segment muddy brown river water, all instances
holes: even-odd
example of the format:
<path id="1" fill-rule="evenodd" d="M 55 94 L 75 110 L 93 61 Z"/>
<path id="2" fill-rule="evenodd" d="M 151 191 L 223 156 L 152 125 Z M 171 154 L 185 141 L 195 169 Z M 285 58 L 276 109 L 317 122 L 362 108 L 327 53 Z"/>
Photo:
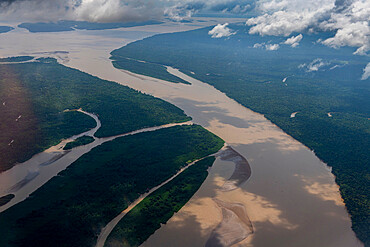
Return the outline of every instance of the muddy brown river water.
<path id="1" fill-rule="evenodd" d="M 230 190 L 221 189 L 232 175 L 236 164 L 226 159 L 217 158 L 205 182 L 187 204 L 145 242 L 142 246 L 204 246 L 215 232 L 225 240 L 220 246 L 247 246 L 264 247 L 268 246 L 347 247 L 363 246 L 356 238 L 351 228 L 351 223 L 330 170 L 326 165 L 319 160 L 311 150 L 289 136 L 261 115 L 244 107 L 209 85 L 194 79 L 172 68 L 168 68 L 169 72 L 191 82 L 193 85 L 175 84 L 115 69 L 109 59 L 110 51 L 136 39 L 140 39 L 154 33 L 169 32 L 192 29 L 224 21 L 202 23 L 197 26 L 181 24 L 169 24 L 120 29 L 116 31 L 84 31 L 60 34 L 32 34 L 19 30 L 0 35 L 0 42 L 3 48 L 0 52 L 1 56 L 18 55 L 27 44 L 20 41 L 26 37 L 31 44 L 22 53 L 53 51 L 67 51 L 60 60 L 66 65 L 105 79 L 114 81 L 171 102 L 182 109 L 193 118 L 193 122 L 201 125 L 225 140 L 227 144 L 243 157 L 250 165 L 251 175 L 247 182 L 238 183 L 237 188 Z M 49 43 L 42 47 L 45 42 L 37 43 L 38 39 L 49 39 Z M 246 220 L 245 213 L 251 222 L 250 229 Z M 222 221 L 231 224 L 219 226 Z M 235 222 L 236 218 L 243 219 Z"/>

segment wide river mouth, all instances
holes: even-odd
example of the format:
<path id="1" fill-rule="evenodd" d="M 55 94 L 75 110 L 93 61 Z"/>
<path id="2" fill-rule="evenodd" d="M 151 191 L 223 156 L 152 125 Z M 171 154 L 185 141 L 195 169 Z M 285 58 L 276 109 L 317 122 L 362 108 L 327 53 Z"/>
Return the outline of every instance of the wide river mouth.
<path id="1" fill-rule="evenodd" d="M 315 246 L 336 247 L 363 246 L 357 239 L 351 229 L 351 222 L 341 198 L 333 176 L 327 166 L 320 161 L 311 150 L 289 136 L 261 115 L 244 107 L 211 86 L 182 73 L 173 68 L 168 68 L 169 72 L 189 81 L 193 85 L 175 84 L 115 69 L 109 59 L 111 51 L 133 41 L 158 33 L 172 32 L 193 29 L 222 22 L 222 19 L 195 24 L 168 24 L 100 31 L 84 31 L 53 33 L 30 33 L 18 28 L 11 32 L 0 35 L 1 57 L 31 54 L 56 56 L 63 64 L 102 78 L 119 83 L 166 100 L 182 109 L 193 118 L 193 122 L 202 126 L 224 139 L 229 146 L 246 158 L 251 168 L 251 176 L 247 182 L 242 184 L 236 189 L 223 192 L 222 187 L 227 179 L 231 177 L 235 166 L 233 162 L 217 158 L 204 184 L 186 205 L 146 241 L 142 246 L 204 246 L 214 230 L 223 219 L 223 213 L 219 206 L 220 202 L 243 206 L 253 226 L 253 233 L 231 246 Z M 67 51 L 61 54 L 55 51 Z"/>

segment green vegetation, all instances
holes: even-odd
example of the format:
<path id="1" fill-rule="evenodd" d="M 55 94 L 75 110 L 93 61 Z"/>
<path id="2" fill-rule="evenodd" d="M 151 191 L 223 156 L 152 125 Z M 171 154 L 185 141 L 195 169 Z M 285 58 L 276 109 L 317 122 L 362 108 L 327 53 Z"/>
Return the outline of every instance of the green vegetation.
<path id="1" fill-rule="evenodd" d="M 82 136 L 71 142 L 67 143 L 63 149 L 64 150 L 68 150 L 79 146 L 86 145 L 93 142 L 94 140 L 94 138 L 90 136 Z"/>
<path id="2" fill-rule="evenodd" d="M 223 145 L 223 141 L 200 126 L 194 125 L 190 126 L 178 126 L 119 138 L 96 147 L 90 152 L 84 155 L 57 176 L 54 177 L 24 201 L 8 209 L 0 214 L 0 231 L 3 235 L 0 239 L 0 246 L 25 246 L 30 247 L 53 246 L 58 247 L 62 246 L 71 247 L 92 246 L 96 243 L 97 237 L 103 227 L 123 210 L 141 194 L 165 181 L 173 175 L 190 160 L 195 160 L 209 155 L 218 151 Z M 204 172 L 201 177 L 205 176 Z"/>
<path id="3" fill-rule="evenodd" d="M 28 61 L 33 59 L 35 57 L 29 56 L 18 56 L 16 57 L 12 57 L 0 58 L 0 62 L 23 62 Z"/>
<path id="4" fill-rule="evenodd" d="M 172 122 L 181 122 L 191 120 L 180 109 L 169 103 L 110 81 L 105 81 L 74 69 L 69 68 L 56 63 L 55 59 L 48 59 L 39 62 L 29 63 L 0 65 L 0 172 L 11 168 L 15 163 L 24 161 L 41 151 L 60 142 L 60 140 L 83 132 L 95 126 L 95 121 L 87 115 L 77 112 L 62 112 L 66 109 L 80 109 L 97 114 L 103 125 L 96 134 L 97 138 L 116 135 L 147 127 L 162 125 Z"/>
<path id="5" fill-rule="evenodd" d="M 38 58 L 35 60 L 43 63 L 53 63 L 57 62 L 55 58 L 49 57 L 39 57 L 41 58 Z"/>
<path id="6" fill-rule="evenodd" d="M 0 172 L 9 169 L 17 162 L 22 162 L 30 158 L 36 153 L 40 152 L 55 144 L 59 143 L 61 139 L 66 138 L 85 131 L 95 126 L 95 121 L 90 117 L 84 114 L 76 112 L 46 111 L 48 102 L 44 105 L 36 101 L 26 86 L 22 84 L 17 73 L 14 73 L 14 65 L 0 65 L 0 125 Z"/>
<path id="7" fill-rule="evenodd" d="M 316 34 L 305 34 L 299 46 L 294 48 L 281 44 L 287 38 L 281 37 L 264 37 L 248 34 L 248 28 L 244 25 L 229 25 L 238 33 L 227 38 L 213 39 L 207 32 L 213 27 L 186 32 L 157 35 L 128 45 L 112 52 L 112 56 L 116 63 L 122 57 L 175 67 L 195 78 L 210 84 L 245 106 L 262 114 L 290 135 L 313 150 L 317 156 L 331 167 L 352 220 L 353 229 L 361 241 L 370 247 L 370 158 L 369 154 L 370 132 L 370 87 L 369 80 L 359 80 L 368 61 L 368 57 L 352 55 L 355 49 L 350 47 L 341 48 L 340 52 L 316 42 L 319 38 L 326 39 Z M 267 43 L 280 44 L 280 50 L 268 51 L 263 48 L 253 48 L 255 44 Z M 318 69 L 310 71 L 308 66 L 316 61 L 323 63 Z M 300 111 L 295 118 L 290 118 L 290 113 Z M 327 117 L 330 111 L 334 117 Z"/>
<path id="8" fill-rule="evenodd" d="M 109 236 L 105 245 L 106 247 L 129 246 L 138 246 L 148 239 L 156 230 L 160 228 L 160 224 L 164 224 L 172 217 L 174 213 L 179 211 L 190 199 L 199 188 L 208 175 L 208 168 L 211 167 L 215 159 L 214 157 L 207 157 L 191 166 L 174 179 L 147 197 L 129 212 L 117 225 Z"/>
<path id="9" fill-rule="evenodd" d="M 159 64 L 149 63 L 142 61 L 138 61 L 131 59 L 116 56 L 112 58 L 114 59 L 118 59 L 118 61 L 113 61 L 113 64 L 115 68 L 121 69 L 128 70 L 135 73 L 154 77 L 159 79 L 166 80 L 171 82 L 178 83 L 190 84 L 189 82 L 185 81 L 182 79 L 167 72 L 167 70 L 165 66 Z"/>
<path id="10" fill-rule="evenodd" d="M 12 200 L 15 196 L 14 194 L 10 194 L 0 197 L 0 206 L 2 206 L 6 204 Z"/>

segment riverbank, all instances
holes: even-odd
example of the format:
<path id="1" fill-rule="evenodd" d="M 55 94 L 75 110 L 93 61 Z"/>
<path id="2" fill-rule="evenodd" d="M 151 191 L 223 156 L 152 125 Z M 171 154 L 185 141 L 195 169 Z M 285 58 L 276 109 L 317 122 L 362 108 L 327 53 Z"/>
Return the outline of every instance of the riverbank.
<path id="1" fill-rule="evenodd" d="M 27 198 L 27 197 L 60 172 L 64 170 L 75 161 L 83 155 L 89 152 L 94 148 L 106 142 L 108 142 L 120 137 L 128 136 L 146 132 L 149 132 L 171 127 L 185 125 L 192 125 L 192 122 L 175 123 L 167 124 L 160 126 L 145 128 L 118 135 L 109 137 L 98 138 L 94 136 L 95 134 L 101 126 L 101 122 L 97 116 L 91 113 L 86 112 L 81 109 L 76 110 L 93 118 L 96 122 L 96 127 L 86 132 L 76 135 L 64 140 L 58 144 L 34 156 L 29 160 L 23 163 L 17 165 L 10 169 L 0 174 L 0 195 L 10 193 L 14 194 L 14 198 L 6 204 L 0 207 L 0 212 L 2 212 Z M 83 136 L 91 136 L 95 138 L 94 142 L 83 146 L 76 147 L 69 151 L 63 150 L 63 147 L 68 143 Z"/>
<path id="2" fill-rule="evenodd" d="M 261 115 L 253 112 L 239 104 L 211 86 L 190 77 L 175 69 L 169 68 L 169 72 L 189 82 L 193 85 L 176 85 L 158 80 L 155 84 L 150 77 L 150 81 L 132 77 L 124 71 L 118 72 L 110 71 L 110 79 L 123 83 L 137 89 L 163 98 L 183 109 L 188 115 L 192 116 L 194 122 L 200 124 L 223 139 L 240 154 L 247 158 L 253 172 L 249 182 L 240 188 L 223 194 L 217 193 L 231 175 L 233 169 L 226 165 L 228 162 L 217 160 L 209 176 L 198 192 L 194 196 L 172 219 L 147 240 L 142 246 L 152 246 L 177 244 L 177 246 L 204 245 L 212 232 L 222 220 L 222 215 L 211 198 L 216 194 L 218 199 L 231 203 L 239 203 L 244 205 L 254 228 L 254 233 L 238 244 L 245 246 L 268 246 L 279 241 L 284 246 L 298 244 L 302 246 L 332 246 L 362 246 L 351 229 L 351 222 L 346 211 L 333 176 L 323 163 L 306 147 L 289 136 Z M 308 245 L 304 244 L 308 238 L 312 241 Z M 109 76 L 104 73 L 99 72 L 103 76 Z M 311 228 L 315 224 L 315 231 Z"/>
<path id="3" fill-rule="evenodd" d="M 94 136 L 97 130 L 101 127 L 101 123 L 97 116 L 91 113 L 78 109 L 77 111 L 82 113 L 92 118 L 96 123 L 96 127 L 84 132 L 66 139 L 42 152 L 35 155 L 30 159 L 14 166 L 10 169 L 4 172 L 0 173 L 0 195 L 4 195 L 10 192 L 14 195 L 14 198 L 0 207 L 0 212 L 2 212 L 23 200 L 49 180 L 70 165 L 72 162 L 85 153 L 91 150 L 95 146 L 93 145 L 79 147 L 73 150 L 73 152 L 63 150 L 63 147 L 68 143 L 78 138 L 86 135 L 89 136 Z"/>
<path id="4" fill-rule="evenodd" d="M 156 191 L 164 186 L 173 180 L 181 174 L 187 169 L 191 166 L 202 160 L 206 158 L 215 155 L 210 155 L 199 159 L 198 159 L 188 164 L 171 177 L 159 185 L 151 189 L 147 192 L 144 194 L 140 195 L 140 197 L 133 202 L 123 211 L 105 226 L 102 230 L 98 237 L 96 247 L 104 247 L 107 239 L 108 237 L 116 226 L 122 219 L 127 214 L 134 208 L 139 204 L 146 198 L 151 195 Z M 113 238 L 112 236 L 113 241 L 118 241 Z"/>
<path id="5" fill-rule="evenodd" d="M 23 245 L 32 246 L 49 245 L 55 242 L 59 245 L 80 247 L 95 244 L 101 228 L 121 212 L 132 202 L 148 190 L 159 185 L 175 174 L 188 163 L 216 152 L 224 145 L 222 140 L 198 125 L 181 125 L 123 136 L 101 144 L 84 155 L 51 179 L 44 185 L 25 200 L 5 211 L 0 214 L 0 230 L 4 236 L 0 240 L 0 246 L 16 246 Z"/>
<path id="6" fill-rule="evenodd" d="M 366 246 L 370 244 L 370 230 L 367 215 L 370 215 L 370 198 L 368 193 L 370 186 L 368 182 L 370 157 L 367 149 L 370 138 L 370 125 L 369 118 L 370 92 L 368 80 L 360 80 L 368 61 L 365 57 L 354 55 L 350 48 L 342 48 L 337 51 L 314 42 L 324 34 L 307 34 L 298 48 L 283 47 L 273 52 L 263 49 L 255 49 L 254 44 L 268 41 L 272 38 L 276 44 L 284 42 L 281 37 L 261 37 L 247 32 L 248 28 L 242 24 L 229 25 L 236 33 L 228 38 L 212 39 L 208 34 L 212 27 L 174 34 L 156 35 L 138 42 L 134 42 L 113 51 L 111 59 L 116 63 L 123 57 L 175 67 L 187 75 L 213 86 L 244 106 L 261 114 L 288 134 L 311 149 L 325 163 L 331 167 L 352 222 L 352 228 L 358 237 Z M 324 61 L 332 61 L 333 56 L 347 60 L 346 66 L 335 66 L 335 72 L 322 68 L 317 71 L 310 71 L 303 66 L 318 57 Z M 335 112 L 335 118 L 329 118 L 326 112 Z M 280 79 L 290 76 L 283 84 Z"/>

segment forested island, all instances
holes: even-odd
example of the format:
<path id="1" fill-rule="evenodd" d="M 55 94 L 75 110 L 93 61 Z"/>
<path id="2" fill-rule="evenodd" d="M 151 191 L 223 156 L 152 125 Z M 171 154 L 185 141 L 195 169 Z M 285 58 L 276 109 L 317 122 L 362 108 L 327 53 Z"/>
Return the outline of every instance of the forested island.
<path id="1" fill-rule="evenodd" d="M 366 246 L 370 246 L 370 186 L 369 178 L 370 170 L 369 144 L 370 140 L 370 88 L 369 79 L 361 80 L 362 73 L 368 61 L 366 56 L 353 55 L 355 49 L 348 47 L 341 48 L 341 53 L 316 41 L 331 34 L 304 34 L 301 43 L 296 47 L 282 44 L 286 38 L 273 36 L 265 37 L 247 34 L 249 28 L 244 25 L 230 25 L 229 27 L 236 32 L 233 36 L 217 39 L 211 37 L 208 33 L 213 27 L 180 33 L 162 34 L 129 44 L 112 52 L 113 63 L 116 67 L 138 73 L 156 77 L 156 73 L 148 69 L 141 72 L 124 65 L 128 59 L 142 61 L 147 63 L 174 67 L 195 78 L 212 85 L 246 107 L 262 114 L 290 135 L 314 151 L 317 156 L 331 167 L 342 196 L 352 220 L 352 227 L 358 237 Z M 265 47 L 270 44 L 280 44 L 280 50 L 270 50 Z"/>
<path id="2" fill-rule="evenodd" d="M 28 61 L 34 59 L 34 57 L 30 56 L 14 56 L 16 57 L 12 57 L 0 58 L 0 62 L 7 63 L 15 63 Z"/>
<path id="3" fill-rule="evenodd" d="M 94 138 L 90 136 L 82 136 L 73 141 L 66 144 L 63 149 L 66 150 L 72 149 L 72 148 L 84 145 L 86 145 L 94 141 Z"/>
<path id="4" fill-rule="evenodd" d="M 2 206 L 6 204 L 10 201 L 15 197 L 14 194 L 10 194 L 0 197 L 0 206 Z"/>
<path id="5" fill-rule="evenodd" d="M 182 125 L 158 130 L 120 137 L 96 147 L 81 157 L 30 195 L 27 199 L 0 213 L 0 246 L 90 246 L 96 244 L 97 237 L 104 226 L 126 208 L 141 195 L 175 175 L 179 170 L 195 160 L 204 159 L 190 167 L 148 198 L 159 198 L 154 207 L 149 210 L 157 213 L 157 217 L 151 218 L 151 227 L 139 226 L 146 229 L 139 237 L 143 240 L 147 238 L 185 204 L 198 189 L 207 176 L 207 169 L 214 163 L 214 157 L 206 158 L 218 151 L 224 144 L 223 140 L 198 125 Z M 73 109 L 82 109 L 97 114 L 102 125 L 94 136 L 104 137 L 122 134 L 142 128 L 191 120 L 182 110 L 169 103 L 118 84 L 100 79 L 79 71 L 59 64 L 52 58 L 39 59 L 35 62 L 25 62 L 33 57 L 12 57 L 2 60 L 13 64 L 0 64 L 0 97 L 1 101 L 0 114 L 5 117 L 0 120 L 1 161 L 2 170 L 8 169 L 15 164 L 66 138 L 93 128 L 96 124 L 93 118 Z M 65 145 L 65 150 L 90 143 L 95 139 L 90 136 L 83 136 Z M 0 206 L 4 205 L 14 198 L 13 193 L 0 197 Z M 131 239 L 137 238 L 137 232 L 124 234 Z M 139 204 L 135 211 L 141 211 L 143 207 Z"/>
<path id="6" fill-rule="evenodd" d="M 160 79 L 165 80 L 176 83 L 180 83 L 189 84 L 188 82 L 167 72 L 167 68 L 163 65 L 139 61 L 122 57 L 117 58 L 117 56 L 113 57 L 112 58 L 112 59 L 116 59 L 113 63 L 114 67 L 118 68 L 119 69 L 124 69 L 135 73 L 154 77 Z"/>
<path id="7" fill-rule="evenodd" d="M 26 160 L 49 147 L 55 145 L 64 139 L 88 130 L 96 125 L 94 119 L 82 113 L 75 111 L 64 111 L 68 109 L 81 109 L 98 115 L 102 125 L 96 134 L 97 137 L 105 137 L 120 134 L 147 127 L 163 125 L 169 123 L 187 121 L 191 119 L 184 114 L 182 110 L 162 100 L 136 91 L 113 82 L 102 80 L 77 70 L 66 67 L 57 63 L 55 59 L 43 59 L 36 62 L 13 64 L 0 64 L 0 113 L 1 117 L 0 122 L 0 172 L 9 169 L 15 164 Z M 22 62 L 31 58 L 27 57 L 13 58 L 15 57 L 2 60 L 9 62 Z"/>
<path id="8" fill-rule="evenodd" d="M 118 224 L 108 238 L 105 246 L 109 247 L 118 246 L 138 246 L 151 236 L 156 230 L 160 228 L 161 224 L 165 224 L 173 215 L 174 213 L 178 212 L 199 188 L 207 176 L 208 174 L 208 168 L 211 167 L 216 157 L 208 157 L 195 163 L 177 177 L 147 197 L 124 217 Z"/>
<path id="9" fill-rule="evenodd" d="M 195 160 L 203 158 L 218 151 L 223 145 L 223 141 L 219 138 L 198 125 L 184 125 L 118 138 L 95 148 L 90 152 L 84 155 L 66 169 L 49 181 L 24 201 L 8 209 L 0 214 L 0 230 L 2 234 L 0 241 L 0 246 L 66 246 L 70 247 L 93 246 L 101 229 L 143 193 L 165 181 L 172 176 L 182 167 Z M 214 158 L 210 157 L 198 162 L 148 198 L 137 206 L 124 222 L 128 221 L 140 229 L 146 229 L 141 232 L 126 232 L 124 236 L 136 245 L 138 237 L 142 242 L 159 227 L 160 223 L 164 223 L 187 202 L 198 189 L 207 175 L 207 168 L 213 164 Z M 147 211 L 151 216 L 149 225 L 142 225 L 142 216 L 135 216 L 135 212 L 142 211 L 147 205 L 148 201 L 156 201 Z M 141 218 L 136 223 L 136 217 Z M 122 230 L 121 225 L 117 234 Z"/>

